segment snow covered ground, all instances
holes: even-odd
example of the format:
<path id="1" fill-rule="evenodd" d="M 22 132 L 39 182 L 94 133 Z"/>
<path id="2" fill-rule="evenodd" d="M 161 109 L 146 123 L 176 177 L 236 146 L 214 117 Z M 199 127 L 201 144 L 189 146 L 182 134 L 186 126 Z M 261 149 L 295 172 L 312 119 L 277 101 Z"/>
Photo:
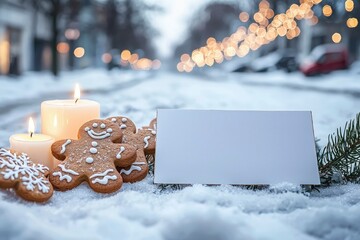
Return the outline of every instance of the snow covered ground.
<path id="1" fill-rule="evenodd" d="M 197 185 L 178 190 L 162 190 L 153 184 L 150 175 L 145 181 L 133 184 L 125 184 L 121 190 L 113 194 L 103 195 L 92 192 L 86 184 L 67 192 L 56 192 L 49 202 L 42 205 L 25 202 L 7 191 L 0 191 L 0 239 L 108 239 L 112 238 L 127 239 L 360 239 L 360 185 L 335 186 L 308 194 L 301 194 L 296 186 L 283 185 L 273 186 L 272 190 L 253 191 L 233 186 L 207 186 Z M 156 108 L 219 109 L 256 110 L 313 110 L 315 135 L 321 139 L 321 144 L 326 143 L 326 136 L 358 112 L 360 104 L 360 84 L 359 75 L 343 72 L 307 79 L 296 73 L 291 75 L 280 72 L 261 74 L 238 74 L 214 73 L 210 76 L 192 75 L 169 73 L 157 73 L 107 72 L 99 70 L 85 70 L 73 73 L 65 73 L 56 82 L 47 74 L 28 74 L 18 80 L 0 77 L 0 146 L 8 146 L 8 136 L 14 133 L 25 132 L 27 116 L 31 115 L 39 117 L 40 104 L 42 100 L 57 98 L 68 98 L 76 81 L 80 83 L 85 92 L 85 98 L 96 100 L 101 103 L 103 117 L 119 114 L 126 115 L 135 121 L 139 126 L 147 124 L 156 114 Z"/>

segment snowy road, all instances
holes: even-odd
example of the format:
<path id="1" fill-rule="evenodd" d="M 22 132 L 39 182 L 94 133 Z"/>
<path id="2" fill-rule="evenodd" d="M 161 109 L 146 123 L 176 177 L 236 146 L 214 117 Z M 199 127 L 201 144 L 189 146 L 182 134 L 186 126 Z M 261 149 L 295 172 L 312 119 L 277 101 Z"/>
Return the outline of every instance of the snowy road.
<path id="1" fill-rule="evenodd" d="M 85 184 L 69 192 L 56 192 L 50 202 L 44 205 L 39 205 L 23 202 L 9 193 L 0 191 L 0 234 L 8 239 L 107 239 L 111 238 L 132 239 L 307 239 L 360 239 L 360 185 L 336 186 L 306 195 L 292 191 L 277 193 L 268 190 L 252 191 L 238 187 L 226 186 L 210 187 L 197 185 L 177 191 L 168 190 L 164 192 L 152 184 L 152 180 L 149 176 L 145 181 L 134 184 L 125 184 L 120 191 L 110 195 L 94 194 Z M 360 83 L 358 75 L 348 75 L 344 73 L 337 73 L 308 80 L 297 74 L 287 75 L 283 73 L 259 74 L 221 74 L 209 77 L 169 73 L 162 73 L 152 76 L 141 74 L 116 72 L 108 73 L 96 70 L 65 74 L 56 84 L 46 76 L 33 75 L 16 82 L 0 78 L 0 83 L 4 86 L 0 98 L 0 106 L 3 110 L 0 114 L 0 145 L 7 146 L 9 136 L 15 132 L 26 132 L 26 118 L 30 113 L 38 116 L 41 99 L 60 97 L 51 95 L 71 92 L 75 78 L 85 87 L 85 97 L 101 102 L 103 117 L 120 114 L 129 116 L 140 126 L 148 123 L 156 114 L 156 108 L 219 109 L 258 110 L 312 110 L 314 119 L 315 134 L 325 142 L 326 136 L 358 112 L 360 104 Z M 296 186 L 275 186 L 276 192 L 284 190 L 297 190 Z M 9 107 L 9 103 L 15 103 L 20 99 L 30 104 Z M 37 81 L 47 84 L 36 85 Z"/>

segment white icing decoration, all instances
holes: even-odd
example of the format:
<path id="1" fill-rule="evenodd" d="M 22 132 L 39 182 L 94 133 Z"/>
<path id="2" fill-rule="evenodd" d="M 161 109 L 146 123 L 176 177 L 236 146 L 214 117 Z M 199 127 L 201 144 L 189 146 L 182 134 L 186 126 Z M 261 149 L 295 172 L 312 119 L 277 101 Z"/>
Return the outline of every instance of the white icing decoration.
<path id="1" fill-rule="evenodd" d="M 90 164 L 93 163 L 94 159 L 91 157 L 87 157 L 85 161 L 87 161 L 85 162 Z"/>
<path id="2" fill-rule="evenodd" d="M 112 128 L 108 128 L 107 131 L 108 133 L 112 133 L 113 132 Z"/>
<path id="3" fill-rule="evenodd" d="M 112 118 L 111 120 L 112 122 L 116 122 L 117 121 L 116 118 Z"/>
<path id="4" fill-rule="evenodd" d="M 0 169 L 4 170 L 0 173 L 4 179 L 9 179 L 13 180 L 17 179 L 21 179 L 21 183 L 26 186 L 27 191 L 32 191 L 36 188 L 43 193 L 48 193 L 50 189 L 49 187 L 50 183 L 44 176 L 41 176 L 41 173 L 45 173 L 46 170 L 49 170 L 49 168 L 41 164 L 37 164 L 31 163 L 29 157 L 24 153 L 17 155 L 16 153 L 12 153 L 8 150 L 0 147 Z"/>
<path id="5" fill-rule="evenodd" d="M 108 182 L 108 180 L 116 180 L 117 178 L 116 174 L 111 176 L 107 175 L 108 173 L 113 172 L 113 169 L 108 169 L 101 173 L 97 173 L 90 176 L 90 179 L 95 178 L 92 182 L 93 184 L 98 183 L 104 185 L 106 185 Z"/>
<path id="6" fill-rule="evenodd" d="M 71 142 L 71 141 L 69 138 L 61 147 L 61 149 L 60 154 L 61 154 L 65 153 L 66 149 L 66 146 L 70 144 Z"/>
<path id="7" fill-rule="evenodd" d="M 122 146 L 121 145 L 120 150 L 116 156 L 117 159 L 121 159 L 121 153 L 125 151 L 125 147 Z"/>
<path id="8" fill-rule="evenodd" d="M 150 130 L 153 135 L 156 135 L 157 132 L 153 129 L 149 128 L 145 129 L 148 130 Z"/>
<path id="9" fill-rule="evenodd" d="M 127 122 L 127 118 L 122 118 L 122 122 L 125 123 Z"/>
<path id="10" fill-rule="evenodd" d="M 85 129 L 84 129 L 86 132 L 90 130 L 90 128 L 89 127 L 85 127 Z"/>
<path id="11" fill-rule="evenodd" d="M 63 172 L 69 173 L 73 175 L 79 175 L 79 173 L 75 171 L 70 169 L 65 169 L 67 168 L 63 165 L 61 164 L 57 165 L 60 167 Z"/>
<path id="12" fill-rule="evenodd" d="M 108 182 L 108 180 L 116 180 L 117 178 L 117 176 L 115 175 L 111 175 L 113 176 L 106 176 L 101 179 L 99 178 L 94 179 L 94 180 L 91 182 L 95 184 L 96 183 L 103 184 L 101 185 L 106 185 Z"/>
<path id="13" fill-rule="evenodd" d="M 150 128 L 147 128 L 147 130 L 151 130 L 151 133 L 154 135 L 156 135 L 157 131 L 157 126 L 155 122 L 154 127 L 154 129 Z"/>
<path id="14" fill-rule="evenodd" d="M 103 122 L 100 126 L 100 128 L 105 129 L 106 127 L 106 126 Z"/>
<path id="15" fill-rule="evenodd" d="M 127 175 L 131 174 L 134 170 L 139 171 L 141 171 L 141 167 L 137 166 L 138 165 L 144 165 L 147 163 L 141 162 L 135 162 L 131 165 L 130 169 L 126 170 L 125 169 L 121 169 L 120 174 L 123 174 Z"/>
<path id="16" fill-rule="evenodd" d="M 97 123 L 93 123 L 92 127 L 97 128 L 98 126 L 98 124 Z"/>
<path id="17" fill-rule="evenodd" d="M 86 132 L 88 133 L 88 134 L 91 138 L 96 139 L 104 139 L 110 136 L 111 136 L 111 134 L 104 131 L 100 133 L 97 133 L 92 130 L 90 130 Z"/>
<path id="18" fill-rule="evenodd" d="M 58 171 L 51 174 L 54 176 L 59 176 L 59 180 L 61 181 L 66 180 L 67 182 L 71 182 L 72 181 L 72 177 L 71 176 L 67 174 L 63 174 L 62 172 Z M 60 167 L 63 172 L 68 173 L 74 175 L 78 175 L 80 174 L 75 171 L 70 169 L 65 169 L 67 168 L 63 165 L 61 164 L 57 165 Z"/>
<path id="19" fill-rule="evenodd" d="M 147 148 L 149 144 L 148 140 L 152 137 L 150 136 L 146 136 L 145 138 L 144 136 L 144 141 L 145 145 L 144 148 Z"/>
<path id="20" fill-rule="evenodd" d="M 93 147 L 97 147 L 98 145 L 99 144 L 95 141 L 94 140 L 91 144 Z"/>
<path id="21" fill-rule="evenodd" d="M 99 151 L 95 148 L 90 148 L 90 153 L 95 154 Z"/>
<path id="22" fill-rule="evenodd" d="M 127 126 L 125 124 L 121 124 L 120 127 L 121 129 L 125 129 Z"/>
<path id="23" fill-rule="evenodd" d="M 64 175 L 60 172 L 55 172 L 51 175 L 55 176 L 59 176 L 59 180 L 61 181 L 66 180 L 67 182 L 71 182 L 72 181 L 72 177 L 70 175 L 64 174 Z"/>
<path id="24" fill-rule="evenodd" d="M 101 173 L 97 173 L 90 176 L 90 180 L 92 178 L 98 177 L 102 177 L 107 175 L 108 173 L 113 172 L 113 169 L 109 169 L 105 170 L 105 171 Z"/>

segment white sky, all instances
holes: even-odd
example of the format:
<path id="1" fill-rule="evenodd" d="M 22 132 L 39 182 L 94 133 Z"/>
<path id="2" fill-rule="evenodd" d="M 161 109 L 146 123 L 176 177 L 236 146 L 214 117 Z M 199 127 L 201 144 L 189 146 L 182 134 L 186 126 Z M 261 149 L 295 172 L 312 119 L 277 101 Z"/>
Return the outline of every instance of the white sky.
<path id="1" fill-rule="evenodd" d="M 172 53 L 177 44 L 180 43 L 183 38 L 187 36 L 187 32 L 186 31 L 190 20 L 194 13 L 205 3 L 210 0 L 147 0 L 147 2 L 154 4 L 163 8 L 164 11 L 152 15 L 151 21 L 153 22 L 153 26 L 160 32 L 160 36 L 155 38 L 155 46 L 162 57 L 169 57 Z"/>

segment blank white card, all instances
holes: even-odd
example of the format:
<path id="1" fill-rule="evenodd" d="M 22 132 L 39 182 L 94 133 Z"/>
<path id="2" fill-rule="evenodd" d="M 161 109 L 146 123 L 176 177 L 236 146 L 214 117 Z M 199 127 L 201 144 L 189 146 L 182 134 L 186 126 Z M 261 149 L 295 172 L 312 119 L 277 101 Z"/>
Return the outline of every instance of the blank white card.
<path id="1" fill-rule="evenodd" d="M 184 184 L 274 184 L 284 182 L 289 182 L 295 184 L 320 184 L 319 177 L 311 112 L 307 111 L 229 111 L 207 110 L 165 110 L 158 110 L 157 121 L 157 134 L 155 172 L 155 183 Z"/>

